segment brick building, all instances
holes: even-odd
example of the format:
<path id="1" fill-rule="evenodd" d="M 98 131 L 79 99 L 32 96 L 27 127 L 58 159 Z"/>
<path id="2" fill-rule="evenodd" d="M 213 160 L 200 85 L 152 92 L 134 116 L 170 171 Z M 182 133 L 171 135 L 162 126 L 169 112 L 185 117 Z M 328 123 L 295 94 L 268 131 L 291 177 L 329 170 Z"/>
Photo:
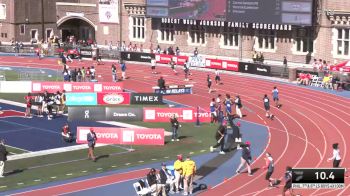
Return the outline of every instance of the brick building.
<path id="1" fill-rule="evenodd" d="M 251 60 L 253 50 L 263 52 L 265 59 L 270 60 L 282 61 L 284 55 L 290 62 L 301 63 L 309 63 L 313 58 L 322 59 L 332 62 L 338 62 L 350 58 L 350 0 L 333 1 L 321 0 L 314 0 L 314 25 L 310 27 L 294 26 L 284 26 L 278 27 L 270 25 L 238 24 L 225 23 L 221 24 L 199 21 L 176 20 L 147 18 L 145 14 L 146 10 L 146 0 L 118 0 L 114 6 L 109 7 L 108 0 L 44 0 L 44 20 L 42 20 L 41 4 L 42 0 L 0 0 L 0 25 L 1 34 L 0 41 L 5 42 L 12 38 L 23 41 L 28 41 L 34 38 L 41 39 L 43 34 L 45 40 L 52 32 L 63 39 L 70 34 L 74 35 L 79 39 L 95 39 L 99 45 L 105 45 L 111 42 L 115 45 L 120 40 L 126 41 L 127 45 L 131 42 L 146 49 L 160 45 L 163 49 L 170 46 L 179 47 L 181 52 L 192 53 L 196 46 L 201 54 L 226 56 L 239 59 Z M 102 7 L 108 4 L 106 9 Z"/>

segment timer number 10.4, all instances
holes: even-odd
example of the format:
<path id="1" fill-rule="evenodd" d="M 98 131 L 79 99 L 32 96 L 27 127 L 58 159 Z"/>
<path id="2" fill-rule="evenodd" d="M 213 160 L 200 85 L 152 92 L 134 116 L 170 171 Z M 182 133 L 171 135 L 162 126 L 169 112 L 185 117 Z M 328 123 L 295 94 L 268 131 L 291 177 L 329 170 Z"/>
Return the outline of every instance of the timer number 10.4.
<path id="1" fill-rule="evenodd" d="M 327 173 L 323 171 L 321 172 L 317 171 L 316 173 L 315 171 L 316 180 L 326 180 L 330 179 L 334 180 L 335 178 L 334 174 L 332 173 L 334 172 L 330 172 L 328 176 Z"/>

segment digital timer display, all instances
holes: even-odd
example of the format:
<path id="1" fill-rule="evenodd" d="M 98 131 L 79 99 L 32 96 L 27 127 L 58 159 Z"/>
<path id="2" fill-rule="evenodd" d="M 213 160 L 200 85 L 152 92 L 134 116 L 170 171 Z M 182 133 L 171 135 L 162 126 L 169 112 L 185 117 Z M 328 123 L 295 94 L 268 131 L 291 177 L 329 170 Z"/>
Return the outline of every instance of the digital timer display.
<path id="1" fill-rule="evenodd" d="M 298 189 L 333 189 L 335 188 L 340 189 L 344 188 L 345 184 L 344 185 L 345 180 L 344 179 L 345 169 L 343 168 L 293 168 L 292 171 L 292 187 Z"/>

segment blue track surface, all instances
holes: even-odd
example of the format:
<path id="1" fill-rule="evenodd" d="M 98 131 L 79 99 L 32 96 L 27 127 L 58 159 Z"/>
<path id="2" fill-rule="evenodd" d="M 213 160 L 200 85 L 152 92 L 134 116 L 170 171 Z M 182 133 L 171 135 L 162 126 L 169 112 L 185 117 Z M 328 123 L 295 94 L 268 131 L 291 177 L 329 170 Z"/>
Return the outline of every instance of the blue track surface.
<path id="1" fill-rule="evenodd" d="M 242 127 L 243 141 L 249 140 L 252 144 L 252 156 L 259 156 L 263 151 L 267 144 L 268 140 L 268 136 L 267 127 L 251 123 L 245 121 L 241 121 Z M 233 176 L 235 169 L 239 166 L 241 153 L 242 152 L 238 151 L 227 161 L 207 176 L 195 182 L 199 184 L 203 183 L 210 186 L 214 186 L 222 182 L 226 178 Z M 124 182 L 110 185 L 69 194 L 67 195 L 82 196 L 89 196 L 102 195 L 106 196 L 125 195 L 136 195 L 132 184 L 138 180 L 132 180 Z M 146 168 L 155 168 L 159 170 L 161 163 L 154 163 L 136 167 L 132 167 L 127 169 L 123 169 L 84 177 L 41 185 L 14 191 L 11 191 L 0 193 L 4 195 L 10 194 L 42 188 L 62 184 L 69 183 L 74 181 L 83 180 L 96 177 L 105 176 L 113 174 L 126 172 Z M 216 152 L 192 157 L 192 158 L 196 163 L 198 168 L 217 156 L 222 156 Z M 172 165 L 174 161 L 168 161 L 167 164 Z"/>
<path id="2" fill-rule="evenodd" d="M 67 122 L 67 116 L 60 116 L 52 120 L 48 120 L 45 118 L 34 117 L 30 119 L 20 117 L 0 118 L 0 138 L 4 138 L 6 140 L 6 144 L 12 146 L 30 151 L 35 151 L 44 150 L 75 145 L 75 143 L 71 144 L 64 142 L 61 137 L 61 129 L 63 125 Z M 95 122 L 81 121 L 76 121 L 72 122 L 68 122 L 72 133 L 76 134 L 76 127 L 79 126 L 112 127 L 112 125 L 104 124 Z M 24 111 L 24 108 L 19 107 L 0 103 L 0 107 L 2 107 L 2 110 L 9 110 Z"/>

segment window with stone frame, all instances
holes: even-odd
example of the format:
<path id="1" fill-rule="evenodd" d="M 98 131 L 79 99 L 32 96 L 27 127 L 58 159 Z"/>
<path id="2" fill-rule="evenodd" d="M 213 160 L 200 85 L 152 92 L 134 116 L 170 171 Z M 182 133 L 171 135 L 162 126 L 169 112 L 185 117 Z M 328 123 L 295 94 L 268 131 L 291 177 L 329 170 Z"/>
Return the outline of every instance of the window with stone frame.
<path id="1" fill-rule="evenodd" d="M 189 36 L 190 40 L 189 40 L 191 44 L 205 44 L 206 41 L 205 34 L 206 31 L 204 26 L 200 25 L 190 25 L 189 28 Z"/>
<path id="2" fill-rule="evenodd" d="M 145 18 L 143 17 L 131 17 L 131 27 L 132 25 L 131 34 L 131 38 L 141 40 L 145 39 Z"/>
<path id="3" fill-rule="evenodd" d="M 258 42 L 258 49 L 267 50 L 274 50 L 276 45 L 276 31 L 274 30 L 258 30 L 257 40 Z"/>
<path id="4" fill-rule="evenodd" d="M 313 51 L 313 43 L 314 45 L 313 38 L 313 32 L 311 28 L 299 28 L 297 29 L 296 29 L 294 41 L 294 48 L 296 52 L 308 53 L 312 53 Z"/>
<path id="5" fill-rule="evenodd" d="M 350 38 L 350 29 L 340 28 L 338 29 L 337 30 L 337 55 L 348 56 L 349 56 Z"/>
<path id="6" fill-rule="evenodd" d="M 230 27 L 227 26 L 227 23 L 226 25 L 222 27 L 222 45 L 228 47 L 238 47 L 239 45 L 240 33 L 238 28 Z"/>
<path id="7" fill-rule="evenodd" d="M 26 28 L 25 24 L 22 24 L 18 27 L 20 27 L 20 35 L 25 35 L 25 28 L 26 30 L 25 26 Z"/>
<path id="8" fill-rule="evenodd" d="M 160 38 L 159 40 L 163 42 L 174 42 L 175 29 L 175 25 L 170 23 L 161 23 L 160 28 Z"/>

